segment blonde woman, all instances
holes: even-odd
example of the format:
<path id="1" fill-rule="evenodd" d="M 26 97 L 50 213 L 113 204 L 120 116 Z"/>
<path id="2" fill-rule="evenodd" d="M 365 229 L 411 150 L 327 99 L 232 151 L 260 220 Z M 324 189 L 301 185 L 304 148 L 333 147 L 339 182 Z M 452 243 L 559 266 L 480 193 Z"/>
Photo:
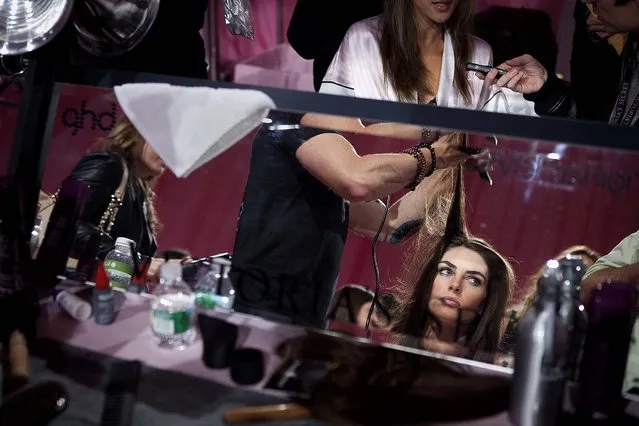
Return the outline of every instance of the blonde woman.
<path id="1" fill-rule="evenodd" d="M 107 137 L 100 140 L 91 148 L 90 153 L 83 157 L 75 167 L 70 176 L 77 180 L 90 184 L 90 194 L 81 218 L 82 222 L 76 237 L 76 245 L 85 243 L 94 228 L 98 226 L 102 217 L 110 202 L 112 196 L 120 184 L 126 168 L 128 175 L 125 193 L 120 207 L 108 234 L 103 236 L 98 257 L 103 258 L 114 246 L 115 238 L 123 237 L 133 240 L 136 244 L 137 251 L 143 255 L 152 257 L 157 250 L 156 237 L 159 227 L 159 223 L 154 206 L 153 182 L 165 171 L 165 164 L 126 117 L 121 117 Z"/>

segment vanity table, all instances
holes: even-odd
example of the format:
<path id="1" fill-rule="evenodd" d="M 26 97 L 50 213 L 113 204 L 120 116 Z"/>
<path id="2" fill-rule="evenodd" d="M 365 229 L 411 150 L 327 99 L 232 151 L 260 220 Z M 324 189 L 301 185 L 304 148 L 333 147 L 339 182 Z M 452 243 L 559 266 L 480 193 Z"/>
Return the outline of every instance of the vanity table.
<path id="1" fill-rule="evenodd" d="M 281 344 L 288 341 L 309 342 L 319 348 L 335 345 L 345 348 L 371 348 L 388 353 L 402 361 L 414 356 L 454 366 L 469 376 L 502 378 L 508 387 L 512 374 L 512 369 L 467 360 L 437 353 L 410 349 L 390 343 L 392 336 L 378 332 L 369 339 L 341 331 L 315 330 L 275 323 L 254 316 L 211 310 L 205 314 L 238 327 L 237 347 L 258 349 L 264 356 L 265 373 L 263 379 L 253 386 L 239 386 L 231 379 L 228 369 L 212 370 L 202 363 L 202 338 L 199 333 L 195 343 L 180 352 L 159 348 L 153 340 L 149 325 L 149 299 L 135 294 L 118 293 L 119 305 L 116 321 L 110 326 L 96 325 L 93 319 L 78 323 L 52 303 L 43 305 L 39 326 L 40 339 L 31 360 L 33 382 L 51 378 L 63 384 L 70 394 L 70 407 L 53 425 L 94 424 L 98 426 L 102 409 L 103 389 L 107 366 L 117 360 L 138 360 L 143 362 L 133 420 L 134 425 L 156 424 L 183 425 L 226 424 L 222 420 L 228 409 L 287 403 L 298 400 L 313 409 L 313 403 L 303 398 L 299 400 L 293 394 L 269 388 L 268 384 L 283 363 Z M 510 426 L 506 412 L 501 413 L 471 421 L 419 423 L 431 425 Z M 250 424 L 317 425 L 326 424 L 320 420 L 310 418 L 287 421 L 279 420 Z M 639 421 L 639 404 L 629 404 L 627 412 Z M 504 399 L 503 406 L 507 406 L 508 395 L 497 390 L 495 397 Z M 393 411 L 392 401 L 386 409 Z M 401 368 L 394 374 L 401 375 Z"/>
<path id="2" fill-rule="evenodd" d="M 208 369 L 202 362 L 202 339 L 200 335 L 194 344 L 181 351 L 172 351 L 159 348 L 153 340 L 149 325 L 149 299 L 133 294 L 117 293 L 120 305 L 116 320 L 111 326 L 96 325 L 93 319 L 78 323 L 51 303 L 42 306 L 42 315 L 38 324 L 40 340 L 32 361 L 34 372 L 32 382 L 45 378 L 55 378 L 66 386 L 71 396 L 69 409 L 54 424 L 70 424 L 74 421 L 99 422 L 105 366 L 117 359 L 142 361 L 144 365 L 134 417 L 134 424 L 179 424 L 183 425 L 220 424 L 225 411 L 232 407 L 244 407 L 289 402 L 289 397 L 285 392 L 269 389 L 265 386 L 282 361 L 278 348 L 286 341 L 301 339 L 318 338 L 341 345 L 375 347 L 393 352 L 405 352 L 405 356 L 422 356 L 454 363 L 475 374 L 492 375 L 508 379 L 512 370 L 424 351 L 411 350 L 390 344 L 372 343 L 390 339 L 378 337 L 368 340 L 363 337 L 353 337 L 339 332 L 315 330 L 275 323 L 253 316 L 211 310 L 206 314 L 239 327 L 237 346 L 259 349 L 265 356 L 265 376 L 257 385 L 244 387 L 236 385 L 231 378 L 228 369 L 218 370 Z M 462 425 L 508 425 L 504 412 L 478 421 L 451 423 Z M 313 425 L 323 423 L 319 420 L 305 419 L 283 423 L 279 421 L 264 424 Z"/>

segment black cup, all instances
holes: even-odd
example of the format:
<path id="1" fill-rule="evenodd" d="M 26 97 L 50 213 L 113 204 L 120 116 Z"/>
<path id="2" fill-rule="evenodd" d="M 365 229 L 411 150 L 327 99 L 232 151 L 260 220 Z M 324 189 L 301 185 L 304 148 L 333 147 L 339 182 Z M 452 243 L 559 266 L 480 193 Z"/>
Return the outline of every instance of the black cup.
<path id="1" fill-rule="evenodd" d="M 238 327 L 225 321 L 202 314 L 199 314 L 198 321 L 203 343 L 203 348 L 202 361 L 208 368 L 215 369 L 223 369 L 229 367 L 238 336 Z"/>
<path id="2" fill-rule="evenodd" d="M 232 355 L 230 374 L 233 381 L 238 385 L 247 386 L 254 385 L 260 382 L 264 376 L 264 356 L 260 350 L 248 348 L 244 348 L 234 351 Z"/>

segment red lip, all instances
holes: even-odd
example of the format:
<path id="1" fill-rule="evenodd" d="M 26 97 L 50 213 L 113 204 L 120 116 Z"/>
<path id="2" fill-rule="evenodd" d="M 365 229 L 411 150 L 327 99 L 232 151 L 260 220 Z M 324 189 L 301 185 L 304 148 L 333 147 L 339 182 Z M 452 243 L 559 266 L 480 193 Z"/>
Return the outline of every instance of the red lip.
<path id="1" fill-rule="evenodd" d="M 452 1 L 434 1 L 433 4 L 435 7 L 441 11 L 447 11 L 452 5 Z"/>
<path id="2" fill-rule="evenodd" d="M 444 297 L 440 298 L 441 303 L 448 307 L 458 309 L 462 308 L 461 307 L 460 303 L 456 299 L 449 297 Z"/>

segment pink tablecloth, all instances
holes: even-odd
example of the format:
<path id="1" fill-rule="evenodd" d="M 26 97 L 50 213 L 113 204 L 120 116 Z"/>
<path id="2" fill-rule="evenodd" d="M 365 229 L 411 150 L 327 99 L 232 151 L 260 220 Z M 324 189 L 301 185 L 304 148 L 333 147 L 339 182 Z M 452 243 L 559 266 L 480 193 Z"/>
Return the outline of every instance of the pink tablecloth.
<path id="1" fill-rule="evenodd" d="M 77 322 L 64 313 L 54 304 L 47 304 L 42 307 L 44 312 L 38 325 L 40 336 L 92 351 L 127 360 L 139 360 L 152 367 L 164 370 L 174 371 L 226 385 L 235 386 L 230 378 L 228 370 L 214 370 L 206 368 L 201 360 L 202 344 L 200 337 L 189 347 L 183 350 L 171 350 L 158 347 L 154 341 L 149 325 L 150 300 L 134 294 L 130 294 L 116 293 L 120 305 L 118 314 L 114 323 L 108 326 L 97 325 L 92 318 L 82 322 Z M 276 324 L 257 318 L 236 315 L 230 316 L 218 312 L 215 316 L 226 317 L 228 321 L 239 326 L 238 343 L 241 347 L 252 347 L 261 349 L 266 358 L 266 379 L 278 365 L 277 357 L 268 353 L 274 353 L 274 348 L 283 341 L 304 334 L 305 330 L 295 327 Z M 264 381 L 247 389 L 276 394 L 262 389 Z"/>
<path id="2" fill-rule="evenodd" d="M 227 386 L 236 386 L 229 376 L 228 370 L 214 370 L 206 368 L 201 361 L 202 345 L 199 336 L 193 345 L 181 351 L 174 351 L 160 348 L 154 343 L 149 326 L 149 300 L 133 294 L 116 293 L 119 300 L 119 311 L 115 322 L 109 326 L 97 326 L 92 318 L 83 322 L 77 322 L 59 310 L 57 306 L 50 303 L 43 305 L 43 313 L 39 325 L 40 336 L 92 351 L 127 360 L 139 360 L 152 367 L 181 373 L 213 381 Z M 265 390 L 263 386 L 279 363 L 279 359 L 273 354 L 280 343 L 288 339 L 304 335 L 306 331 L 302 328 L 273 323 L 259 318 L 235 314 L 213 313 L 214 316 L 223 318 L 239 327 L 238 346 L 259 348 L 266 356 L 266 370 L 265 379 L 260 383 L 248 389 L 278 396 L 278 392 Z M 458 425 L 477 426 L 509 426 L 506 412 L 501 415 L 472 422 L 458 423 Z M 631 403 L 627 411 L 635 417 L 639 417 L 639 403 Z"/>
<path id="3" fill-rule="evenodd" d="M 193 345 L 181 351 L 174 351 L 160 348 L 154 343 L 149 326 L 149 300 L 138 295 L 117 293 L 120 302 L 119 312 L 115 322 L 108 326 L 97 326 L 92 318 L 82 322 L 77 322 L 59 310 L 57 306 L 50 303 L 43 305 L 43 313 L 39 325 L 40 336 L 92 351 L 127 360 L 139 360 L 152 367 L 181 373 L 213 381 L 227 386 L 236 386 L 232 381 L 227 370 L 208 370 L 201 361 L 202 345 L 199 337 Z M 239 315 L 230 316 L 222 313 L 213 313 L 214 316 L 222 317 L 239 326 L 238 344 L 244 347 L 253 347 L 261 349 L 265 353 L 273 353 L 276 346 L 283 341 L 305 334 L 304 329 L 270 322 L 258 318 Z M 472 426 L 505 426 L 509 424 L 505 414 L 478 421 L 458 424 Z M 278 364 L 278 357 L 271 355 L 267 357 L 265 378 L 268 378 Z M 246 389 L 274 395 L 279 393 L 263 389 L 266 379 L 257 385 Z"/>

